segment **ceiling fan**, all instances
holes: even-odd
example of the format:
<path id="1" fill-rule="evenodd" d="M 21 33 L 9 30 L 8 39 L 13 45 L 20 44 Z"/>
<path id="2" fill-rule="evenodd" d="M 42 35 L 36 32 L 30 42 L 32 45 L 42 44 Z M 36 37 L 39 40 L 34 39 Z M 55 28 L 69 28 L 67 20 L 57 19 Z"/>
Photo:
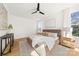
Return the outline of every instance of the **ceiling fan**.
<path id="1" fill-rule="evenodd" d="M 44 13 L 40 11 L 40 5 L 41 4 L 37 3 L 37 7 L 36 11 L 31 14 L 33 14 L 38 12 L 43 15 L 44 15 Z"/>

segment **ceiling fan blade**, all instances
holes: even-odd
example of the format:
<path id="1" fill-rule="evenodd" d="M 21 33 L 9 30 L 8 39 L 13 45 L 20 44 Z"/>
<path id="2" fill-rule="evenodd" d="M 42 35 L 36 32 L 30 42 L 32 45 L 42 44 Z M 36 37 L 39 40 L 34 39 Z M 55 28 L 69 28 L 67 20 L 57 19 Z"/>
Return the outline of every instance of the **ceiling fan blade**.
<path id="1" fill-rule="evenodd" d="M 44 15 L 44 13 L 40 11 L 38 12 Z"/>
<path id="2" fill-rule="evenodd" d="M 39 12 L 40 14 L 44 15 L 44 13 L 40 11 L 40 3 L 37 3 L 37 11 L 33 12 L 32 14 Z"/>
<path id="3" fill-rule="evenodd" d="M 37 11 L 39 11 L 40 5 L 38 2 L 37 7 Z"/>
<path id="4" fill-rule="evenodd" d="M 36 11 L 31 14 L 37 13 L 37 11 Z"/>

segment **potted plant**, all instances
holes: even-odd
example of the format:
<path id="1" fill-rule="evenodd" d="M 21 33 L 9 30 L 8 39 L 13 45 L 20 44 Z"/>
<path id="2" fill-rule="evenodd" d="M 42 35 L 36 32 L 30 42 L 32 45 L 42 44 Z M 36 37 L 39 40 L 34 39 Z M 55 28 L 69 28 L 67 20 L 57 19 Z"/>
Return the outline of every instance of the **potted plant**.
<path id="1" fill-rule="evenodd" d="M 13 27 L 11 23 L 10 25 L 9 23 L 8 28 L 9 33 L 13 33 L 12 32 Z"/>

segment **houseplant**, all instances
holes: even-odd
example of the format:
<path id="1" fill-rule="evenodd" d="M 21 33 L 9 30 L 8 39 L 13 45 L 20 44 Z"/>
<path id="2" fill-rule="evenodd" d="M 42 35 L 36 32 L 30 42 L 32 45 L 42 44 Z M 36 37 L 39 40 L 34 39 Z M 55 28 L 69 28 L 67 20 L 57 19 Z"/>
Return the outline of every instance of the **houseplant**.
<path id="1" fill-rule="evenodd" d="M 13 24 L 9 24 L 8 27 L 8 33 L 12 33 L 13 26 L 11 25 Z"/>

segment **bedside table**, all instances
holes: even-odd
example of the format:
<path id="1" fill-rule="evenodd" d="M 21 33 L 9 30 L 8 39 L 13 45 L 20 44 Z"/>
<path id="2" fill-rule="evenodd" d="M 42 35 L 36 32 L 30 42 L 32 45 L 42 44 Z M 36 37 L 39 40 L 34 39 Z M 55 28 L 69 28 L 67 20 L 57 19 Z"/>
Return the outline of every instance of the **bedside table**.
<path id="1" fill-rule="evenodd" d="M 71 39 L 73 38 L 62 37 L 61 40 L 61 45 L 62 45 L 69 48 L 75 48 L 75 40 Z"/>

